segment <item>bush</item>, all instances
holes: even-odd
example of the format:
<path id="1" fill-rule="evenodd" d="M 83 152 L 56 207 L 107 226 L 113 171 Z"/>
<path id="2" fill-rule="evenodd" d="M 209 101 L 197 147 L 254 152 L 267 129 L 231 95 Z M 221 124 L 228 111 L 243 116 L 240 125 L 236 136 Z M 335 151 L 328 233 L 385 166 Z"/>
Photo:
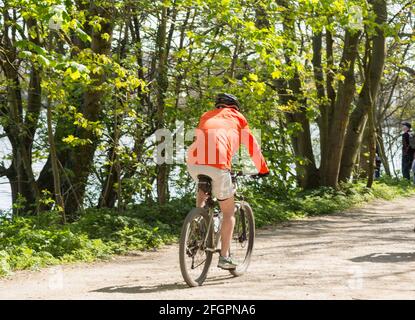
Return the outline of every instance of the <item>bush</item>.
<path id="1" fill-rule="evenodd" d="M 123 253 L 134 250 L 143 250 L 156 248 L 166 243 L 171 243 L 177 239 L 177 234 L 172 231 L 177 229 L 156 219 L 149 219 L 152 223 L 146 222 L 135 214 L 135 210 L 130 210 L 121 215 L 114 210 L 102 209 L 88 209 L 76 222 L 63 226 L 59 223 L 60 219 L 59 214 L 51 212 L 43 213 L 35 217 L 17 218 L 11 219 L 1 218 L 0 223 L 0 277 L 9 274 L 12 270 L 33 269 L 60 263 L 80 261 L 88 262 L 107 257 L 113 254 Z"/>
<path id="2" fill-rule="evenodd" d="M 4 250 L 0 250 L 0 276 L 2 276 L 10 274 L 11 270 L 11 268 L 9 262 L 9 256 L 8 252 Z"/>
<path id="3" fill-rule="evenodd" d="M 116 210 L 102 209 L 88 209 L 84 215 L 76 222 L 69 227 L 77 234 L 85 234 L 91 239 L 100 239 L 106 242 L 119 243 L 126 245 L 133 249 L 146 249 L 152 247 L 157 247 L 163 243 L 173 241 L 172 232 L 173 228 L 168 225 L 157 220 L 149 219 L 152 222 L 146 222 L 137 216 L 133 210 L 128 210 L 121 215 Z M 133 240 L 139 239 L 139 242 Z"/>

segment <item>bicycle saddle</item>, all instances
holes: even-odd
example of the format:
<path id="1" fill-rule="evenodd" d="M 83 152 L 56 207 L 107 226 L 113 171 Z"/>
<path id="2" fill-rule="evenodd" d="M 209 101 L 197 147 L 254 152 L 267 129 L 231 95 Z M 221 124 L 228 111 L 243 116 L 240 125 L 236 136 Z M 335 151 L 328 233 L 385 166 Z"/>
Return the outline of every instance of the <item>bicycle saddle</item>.
<path id="1" fill-rule="evenodd" d="M 212 180 L 209 176 L 203 175 L 199 175 L 197 176 L 198 180 L 198 188 L 202 190 L 202 191 L 206 193 L 210 193 L 212 189 Z"/>

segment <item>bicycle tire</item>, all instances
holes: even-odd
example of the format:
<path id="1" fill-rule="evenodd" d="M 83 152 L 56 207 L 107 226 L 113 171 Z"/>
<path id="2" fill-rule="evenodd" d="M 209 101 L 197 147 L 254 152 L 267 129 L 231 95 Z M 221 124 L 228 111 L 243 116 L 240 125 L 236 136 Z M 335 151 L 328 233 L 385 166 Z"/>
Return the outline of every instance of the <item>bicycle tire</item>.
<path id="1" fill-rule="evenodd" d="M 206 257 L 201 273 L 195 278 L 190 275 L 188 268 L 186 264 L 187 252 L 187 242 L 190 230 L 188 229 L 191 227 L 191 223 L 197 219 L 202 218 L 201 223 L 204 224 L 208 233 L 207 244 L 206 242 L 207 247 L 212 247 L 212 225 L 210 229 L 211 230 L 207 230 L 209 223 L 209 216 L 206 210 L 201 208 L 193 208 L 186 217 L 182 228 L 179 247 L 179 253 L 180 267 L 183 278 L 187 284 L 191 287 L 201 286 L 206 279 L 212 260 L 213 253 L 209 251 L 204 250 Z M 202 249 L 198 249 L 199 251 Z"/>
<path id="2" fill-rule="evenodd" d="M 248 203 L 244 201 L 240 201 L 240 208 L 235 214 L 235 219 L 236 221 L 234 231 L 234 235 L 232 241 L 233 243 L 234 237 L 235 239 L 235 234 L 238 230 L 238 223 L 243 221 L 241 220 L 246 218 L 248 232 L 249 232 L 248 236 L 247 243 L 246 253 L 243 261 L 238 263 L 238 266 L 234 269 L 229 270 L 230 273 L 235 276 L 240 276 L 244 274 L 247 270 L 249 266 L 253 250 L 254 245 L 255 233 L 255 221 L 252 209 Z M 231 250 L 232 248 L 232 244 L 231 242 Z"/>

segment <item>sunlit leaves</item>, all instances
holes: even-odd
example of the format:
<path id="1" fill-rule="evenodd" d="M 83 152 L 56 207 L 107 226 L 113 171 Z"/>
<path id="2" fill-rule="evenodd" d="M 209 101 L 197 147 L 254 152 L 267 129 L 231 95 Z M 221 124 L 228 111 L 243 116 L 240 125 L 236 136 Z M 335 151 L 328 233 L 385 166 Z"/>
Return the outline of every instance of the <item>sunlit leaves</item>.
<path id="1" fill-rule="evenodd" d="M 81 74 L 78 69 L 75 69 L 73 72 L 72 68 L 68 68 L 65 72 L 64 74 L 65 76 L 69 76 L 72 80 L 78 80 L 81 76 Z"/>
<path id="2" fill-rule="evenodd" d="M 287 8 L 280 4 L 284 1 L 266 0 L 169 0 L 117 1 L 94 1 L 94 6 L 114 9 L 110 19 L 101 17 L 91 5 L 81 6 L 79 2 L 55 0 L 18 1 L 9 2 L 21 16 L 16 28 L 17 41 L 20 33 L 26 34 L 25 40 L 15 43 L 21 70 L 38 69 L 42 80 L 42 103 L 52 106 L 54 129 L 64 124 L 71 129 L 59 136 L 59 143 L 63 139 L 65 146 L 77 147 L 93 143 L 100 146 L 99 152 L 104 164 L 115 164 L 107 155 L 113 146 L 123 168 L 135 168 L 140 172 L 128 181 L 135 181 L 140 174 L 145 174 L 139 183 L 151 189 L 151 180 L 154 176 L 154 165 L 150 160 L 154 147 L 143 138 L 154 130 L 160 99 L 157 95 L 159 52 L 164 49 L 169 54 L 166 60 L 168 85 L 161 95 L 163 102 L 163 115 L 167 127 L 175 127 L 175 120 L 184 120 L 186 128 L 193 128 L 203 112 L 214 107 L 214 97 L 219 92 L 229 92 L 238 96 L 242 104 L 242 111 L 252 126 L 262 129 L 264 149 L 276 175 L 274 183 L 291 183 L 293 178 L 289 175 L 292 163 L 304 164 L 303 160 L 293 157 L 289 139 L 300 131 L 302 127 L 287 125 L 286 116 L 302 111 L 312 123 L 318 119 L 320 107 L 329 104 L 328 97 L 318 97 L 313 71 L 312 36 L 321 33 L 323 37 L 322 58 L 323 85 L 328 75 L 334 78 L 333 89 L 345 80 L 339 63 L 344 43 L 344 31 L 349 28 L 361 29 L 361 19 L 368 35 L 378 28 L 371 7 L 365 1 L 349 0 L 313 0 L 285 1 Z M 98 119 L 89 119 L 84 98 L 86 92 L 96 92 L 100 94 Z M 157 39 L 161 13 L 167 6 L 168 12 L 166 42 L 161 47 Z M 103 42 L 111 46 L 111 54 L 96 54 L 92 48 L 91 40 Z M 327 62 L 325 37 L 330 32 L 333 37 L 334 62 Z M 403 25 L 392 24 L 382 27 L 387 35 L 396 35 Z M 301 94 L 294 94 L 290 88 L 295 81 L 300 82 Z M 401 66 L 399 56 L 389 62 L 398 70 Z M 361 44 L 358 62 L 364 64 L 363 46 Z M 105 27 L 108 22 L 114 25 L 114 33 L 108 32 Z M 361 86 L 360 73 L 356 71 L 356 87 Z M 28 76 L 23 72 L 23 87 L 28 87 Z M 282 26 L 285 18 L 292 22 L 288 29 Z M 132 143 L 144 147 L 142 151 L 133 150 Z M 411 36 L 398 40 L 410 44 Z M 82 140 L 82 134 L 87 135 L 90 140 Z M 101 162 L 94 164 L 101 170 Z M 27 29 L 29 18 L 31 23 L 32 27 Z M 294 98 L 286 103 L 287 96 Z M 402 70 L 396 74 L 404 75 Z"/>
<path id="3" fill-rule="evenodd" d="M 90 71 L 85 65 L 75 62 L 70 62 L 72 63 L 68 63 L 68 67 L 65 71 L 63 75 L 66 77 L 68 77 L 73 81 L 79 80 L 81 79 L 87 81 L 89 80 L 89 75 Z"/>
<path id="4" fill-rule="evenodd" d="M 248 76 L 249 80 L 254 81 L 254 82 L 258 81 L 258 75 L 250 73 Z"/>
<path id="5" fill-rule="evenodd" d="M 70 135 L 66 137 L 61 140 L 72 147 L 82 146 L 87 144 L 91 144 L 93 142 L 89 139 L 83 139 L 76 137 L 72 135 Z"/>
<path id="6" fill-rule="evenodd" d="M 272 79 L 276 79 L 281 77 L 282 73 L 280 70 L 274 70 L 271 74 Z"/>

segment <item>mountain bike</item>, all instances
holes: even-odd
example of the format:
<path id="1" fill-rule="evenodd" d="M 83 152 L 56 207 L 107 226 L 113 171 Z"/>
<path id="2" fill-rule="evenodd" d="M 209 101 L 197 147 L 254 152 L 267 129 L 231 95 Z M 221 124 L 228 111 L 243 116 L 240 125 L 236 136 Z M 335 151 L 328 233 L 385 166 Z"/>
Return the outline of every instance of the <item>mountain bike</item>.
<path id="1" fill-rule="evenodd" d="M 220 238 L 222 221 L 221 217 L 221 213 L 217 208 L 217 201 L 212 196 L 212 181 L 210 177 L 203 175 L 198 175 L 198 188 L 207 194 L 207 199 L 203 208 L 195 208 L 190 211 L 186 217 L 182 228 L 179 251 L 180 266 L 182 275 L 186 283 L 191 287 L 200 286 L 206 279 L 215 252 L 220 254 Z M 255 223 L 253 213 L 250 206 L 238 192 L 237 187 L 238 178 L 245 176 L 240 172 L 231 174 L 233 183 L 235 190 L 235 219 L 236 221 L 231 242 L 230 251 L 233 260 L 237 261 L 238 265 L 235 269 L 229 270 L 232 275 L 236 276 L 240 276 L 245 273 L 249 265 L 253 249 L 255 234 Z"/>

